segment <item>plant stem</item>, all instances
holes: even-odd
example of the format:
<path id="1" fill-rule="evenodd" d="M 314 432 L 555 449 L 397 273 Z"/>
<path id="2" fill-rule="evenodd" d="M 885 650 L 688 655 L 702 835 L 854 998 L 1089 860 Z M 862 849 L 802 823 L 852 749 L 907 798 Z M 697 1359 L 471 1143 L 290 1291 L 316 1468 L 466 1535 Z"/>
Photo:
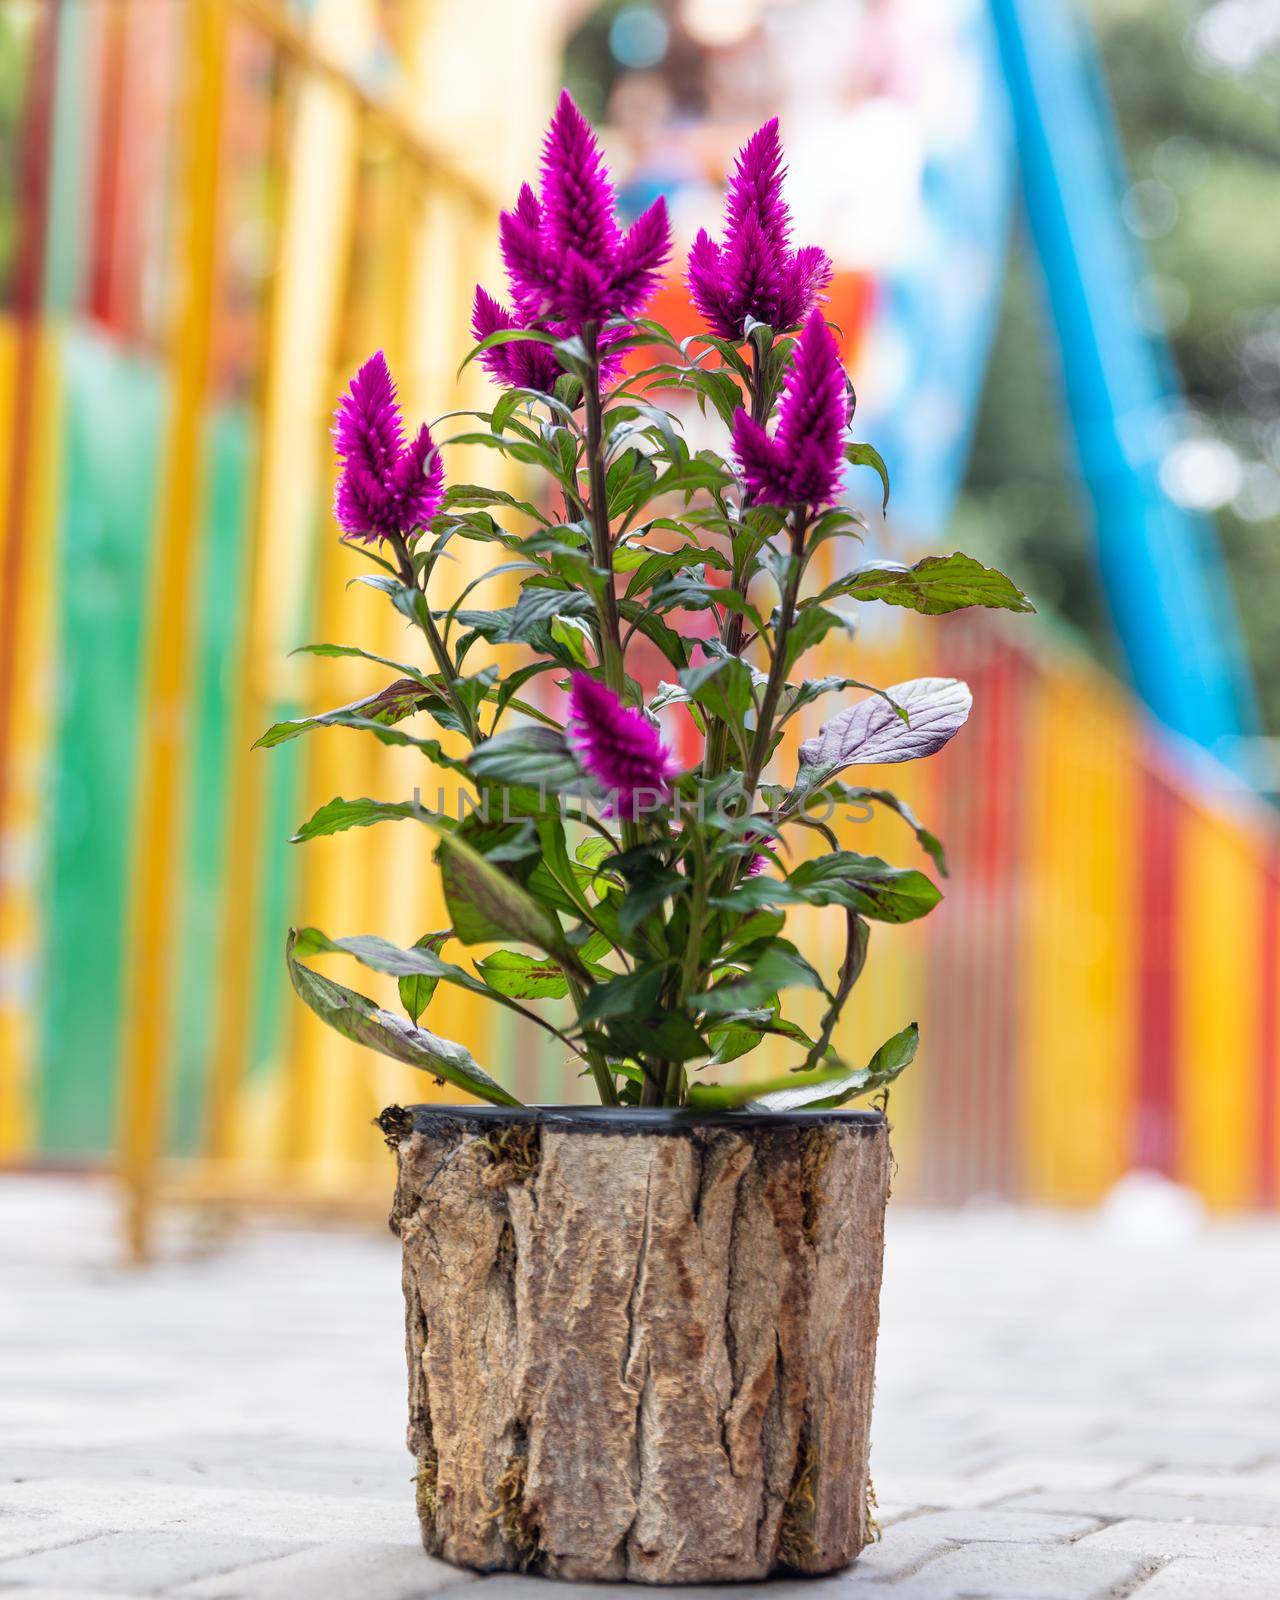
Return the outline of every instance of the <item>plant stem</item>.
<path id="1" fill-rule="evenodd" d="M 803 1071 L 821 1064 L 840 1014 L 865 964 L 870 929 L 855 911 L 846 911 L 846 949 L 835 996 L 824 1017 L 820 1033 L 803 1064 Z"/>
<path id="2" fill-rule="evenodd" d="M 615 1078 L 604 1057 L 597 1050 L 584 1045 L 584 1050 L 602 1105 L 615 1105 L 619 1104 Z M 577 974 L 562 965 L 575 1008 L 580 1013 L 586 990 L 585 986 Z"/>
<path id="3" fill-rule="evenodd" d="M 621 698 L 625 680 L 620 621 L 615 589 L 607 497 L 607 483 L 603 451 L 603 407 L 600 385 L 598 325 L 590 322 L 581 330 L 587 361 L 583 400 L 586 419 L 586 443 L 590 502 L 587 509 L 591 526 L 594 565 L 604 574 L 597 634 L 601 667 L 607 685 Z M 591 1048 L 586 1052 L 602 1104 L 618 1105 L 617 1083 L 603 1055 Z M 575 1005 L 580 1013 L 586 990 L 579 979 L 567 974 Z M 627 825 L 624 821 L 624 842 L 629 846 L 635 839 L 627 837 Z"/>
<path id="4" fill-rule="evenodd" d="M 701 954 L 708 904 L 709 887 L 705 859 L 700 843 L 695 834 L 692 861 L 693 866 L 687 939 L 681 966 L 676 1006 L 687 1006 L 690 996 L 699 992 L 703 976 Z M 679 1061 L 667 1062 L 661 1104 L 678 1107 L 686 1097 L 684 1071 Z"/>
<path id="5" fill-rule="evenodd" d="M 647 1058 L 641 1063 L 644 1077 L 641 1087 L 640 1105 L 644 1108 L 660 1107 L 664 1102 L 666 1070 L 662 1062 L 654 1058 Z"/>
<path id="6" fill-rule="evenodd" d="M 704 766 L 704 777 L 715 778 L 724 770 L 728 752 L 729 732 L 728 723 L 716 718 L 709 729 Z M 753 339 L 750 343 L 751 352 L 750 411 L 752 420 L 763 424 L 765 407 L 764 376 L 757 344 Z M 721 641 L 727 651 L 735 657 L 741 653 L 746 619 L 739 611 L 728 610 L 722 627 Z M 745 547 L 735 554 L 729 585 L 730 592 L 744 596 L 747 579 L 745 564 L 748 557 Z M 750 496 L 744 496 L 742 511 L 750 506 Z"/>
<path id="7" fill-rule="evenodd" d="M 603 575 L 603 589 L 600 598 L 600 625 L 599 634 L 601 665 L 606 682 L 616 695 L 622 696 L 625 676 L 621 639 L 620 617 L 614 583 L 612 544 L 608 513 L 606 473 L 603 450 L 603 408 L 600 390 L 600 366 L 597 323 L 588 323 L 581 332 L 587 356 L 587 380 L 584 385 L 584 403 L 587 427 L 587 451 L 594 564 Z"/>
<path id="8" fill-rule="evenodd" d="M 427 599 L 425 582 L 419 583 L 404 535 L 396 534 L 388 539 L 397 556 L 398 574 L 403 584 L 422 593 L 424 601 L 421 626 L 442 678 L 446 695 L 466 730 L 473 748 L 484 740 L 476 717 L 457 692 L 457 674 L 430 610 L 430 605 Z"/>
<path id="9" fill-rule="evenodd" d="M 793 621 L 804 568 L 804 538 L 807 524 L 804 509 L 797 507 L 792 514 L 790 563 L 781 599 L 778 626 L 775 634 L 771 663 L 744 777 L 744 803 L 749 808 L 769 754 L 774 719 L 787 671 L 786 646 Z"/>

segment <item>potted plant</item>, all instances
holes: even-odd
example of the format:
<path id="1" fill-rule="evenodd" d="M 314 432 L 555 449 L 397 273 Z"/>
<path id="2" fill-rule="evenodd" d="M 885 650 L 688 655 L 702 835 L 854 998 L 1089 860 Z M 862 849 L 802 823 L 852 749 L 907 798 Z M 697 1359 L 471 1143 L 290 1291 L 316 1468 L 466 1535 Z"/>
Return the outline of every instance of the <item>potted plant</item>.
<path id="1" fill-rule="evenodd" d="M 963 683 L 929 678 L 875 689 L 850 677 L 804 677 L 805 655 L 869 599 L 935 614 L 974 604 L 1030 610 L 1010 580 L 963 555 L 847 566 L 825 584 L 811 579 L 814 553 L 862 526 L 838 501 L 848 462 L 888 475 L 875 449 L 847 438 L 855 400 L 818 304 L 832 268 L 820 248 L 792 248 L 776 120 L 749 140 L 731 177 L 723 241 L 698 234 L 686 273 L 706 334 L 681 343 L 642 315 L 671 247 L 661 199 L 623 232 L 595 136 L 566 93 L 549 127 L 540 179 L 500 221 L 512 309 L 476 290 L 473 350 L 504 391 L 453 440 L 492 449 L 540 473 L 548 493 L 529 499 L 448 479 L 429 428 L 406 439 L 386 362 L 374 355 L 339 405 L 337 521 L 377 569 L 364 575 L 422 636 L 420 665 L 328 643 L 310 650 L 373 660 L 397 676 L 367 700 L 270 729 L 265 744 L 331 724 L 418 749 L 472 794 L 475 807 L 444 815 L 413 800 L 332 799 L 299 830 L 299 840 L 397 818 L 433 828 L 451 925 L 407 947 L 302 928 L 289 934 L 288 969 L 300 998 L 333 1027 L 479 1101 L 389 1109 L 380 1120 L 400 1163 L 392 1221 L 403 1242 L 413 1450 L 424 1539 L 429 1551 L 475 1569 L 525 1568 L 567 1578 L 691 1582 L 834 1570 L 869 1540 L 868 1439 L 889 1151 L 884 1111 L 847 1106 L 894 1081 L 916 1053 L 915 1023 L 854 1066 L 837 1057 L 834 1031 L 866 960 L 870 924 L 913 921 L 940 899 L 929 876 L 842 848 L 820 810 L 856 801 L 898 812 L 942 874 L 942 846 L 891 793 L 851 783 L 852 768 L 926 757 L 957 733 L 971 706 Z M 436 1037 L 422 1020 L 439 982 L 482 994 L 550 1032 L 598 1096 L 600 1107 L 524 1108 L 461 1044 Z M 490 544 L 498 574 L 521 573 L 516 602 L 485 608 L 476 582 L 446 604 L 436 574 L 455 540 Z M 793 906 L 838 907 L 845 939 L 836 974 L 822 971 L 785 936 Z M 313 970 L 307 959 L 337 951 L 398 980 L 403 1016 Z M 661 393 L 680 391 L 725 425 L 732 451 L 690 450 Z M 796 713 L 829 695 L 844 704 L 772 782 L 770 761 Z M 795 1053 L 791 1072 L 744 1086 L 719 1072 L 774 1037 Z M 661 712 L 693 718 L 702 759 L 683 768 L 662 736 Z M 666 661 L 670 678 L 648 693 L 630 671 L 641 638 Z M 787 994 L 799 988 L 820 995 L 821 1022 L 809 1033 L 787 1017 Z M 444 943 L 490 948 L 469 966 L 444 954 Z M 484 640 L 503 664 L 475 667 L 471 652 Z"/>

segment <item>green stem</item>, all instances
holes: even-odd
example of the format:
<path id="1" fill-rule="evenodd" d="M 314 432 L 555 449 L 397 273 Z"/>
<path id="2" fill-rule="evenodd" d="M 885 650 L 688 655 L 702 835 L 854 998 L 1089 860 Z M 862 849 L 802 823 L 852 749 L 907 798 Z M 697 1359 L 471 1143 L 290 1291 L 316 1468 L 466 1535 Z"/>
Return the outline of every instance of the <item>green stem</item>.
<path id="1" fill-rule="evenodd" d="M 407 542 L 402 534 L 390 535 L 389 541 L 396 554 L 399 580 L 407 587 L 418 589 L 424 599 L 423 615 L 420 624 L 443 681 L 445 692 L 454 710 L 466 729 L 473 747 L 481 743 L 483 739 L 477 719 L 458 693 L 456 671 L 430 609 L 427 599 L 425 582 L 419 583 Z"/>
<path id="2" fill-rule="evenodd" d="M 854 911 L 846 911 L 846 949 L 835 995 L 824 1017 L 820 1033 L 803 1064 L 803 1071 L 821 1064 L 842 1010 L 865 965 L 869 933 L 866 923 Z"/>
<path id="3" fill-rule="evenodd" d="M 704 766 L 704 777 L 713 778 L 723 772 L 727 760 L 730 730 L 726 721 L 716 718 L 709 729 Z M 756 343 L 751 341 L 750 415 L 758 423 L 763 423 L 765 407 L 764 376 Z M 741 653 L 746 619 L 740 612 L 728 610 L 722 627 L 721 641 L 727 651 L 735 657 Z M 742 549 L 735 554 L 730 581 L 730 592 L 744 596 L 747 577 L 745 568 L 749 556 L 744 537 Z M 742 511 L 750 505 L 750 496 L 744 496 Z"/>
<path id="4" fill-rule="evenodd" d="M 792 516 L 790 562 L 782 597 L 770 668 L 744 776 L 744 803 L 749 809 L 767 760 L 773 732 L 773 722 L 787 672 L 786 647 L 793 622 L 804 568 L 804 541 L 806 518 L 802 508 L 797 508 Z"/>
<path id="5" fill-rule="evenodd" d="M 700 991 L 702 976 L 701 951 L 707 915 L 709 887 L 705 861 L 700 842 L 696 837 L 693 858 L 693 884 L 690 899 L 689 924 L 686 944 L 682 959 L 679 986 L 676 1004 L 679 1008 L 687 1005 L 690 996 Z M 681 1106 L 685 1097 L 685 1075 L 680 1061 L 667 1062 L 661 1102 L 669 1106 Z"/>
<path id="6" fill-rule="evenodd" d="M 589 512 L 592 534 L 594 564 L 603 575 L 603 585 L 598 607 L 597 637 L 601 667 L 606 684 L 621 699 L 625 698 L 625 662 L 613 564 L 613 549 L 608 510 L 607 478 L 604 454 L 603 402 L 600 387 L 599 325 L 589 322 L 581 331 L 587 359 L 584 400 L 590 497 Z M 637 818 L 622 818 L 621 828 L 624 849 L 632 849 L 641 841 Z"/>
<path id="7" fill-rule="evenodd" d="M 589 323 L 582 332 L 587 358 L 587 380 L 584 387 L 590 496 L 589 510 L 592 534 L 594 564 L 603 575 L 603 587 L 599 602 L 600 616 L 599 638 L 602 670 L 606 682 L 616 695 L 622 696 L 625 676 L 621 639 L 621 626 L 614 581 L 611 534 L 608 515 L 607 482 L 603 448 L 603 407 L 600 389 L 600 367 L 597 324 Z"/>
<path id="8" fill-rule="evenodd" d="M 644 1076 L 641 1088 L 640 1105 L 644 1108 L 658 1107 L 664 1103 L 666 1072 L 662 1062 L 653 1058 L 647 1058 L 641 1063 Z"/>
<path id="9" fill-rule="evenodd" d="M 613 1106 L 619 1104 L 615 1078 L 608 1066 L 606 1059 L 599 1051 L 584 1045 L 584 1051 L 602 1104 Z M 576 973 L 562 966 L 576 1010 L 580 1013 L 587 988 Z"/>

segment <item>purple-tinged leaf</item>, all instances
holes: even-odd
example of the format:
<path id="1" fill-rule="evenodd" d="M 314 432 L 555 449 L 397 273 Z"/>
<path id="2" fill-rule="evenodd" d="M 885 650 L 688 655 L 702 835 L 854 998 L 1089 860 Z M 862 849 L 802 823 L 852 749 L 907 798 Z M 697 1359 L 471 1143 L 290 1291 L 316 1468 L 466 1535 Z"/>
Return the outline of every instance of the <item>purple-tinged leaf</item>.
<path id="1" fill-rule="evenodd" d="M 848 766 L 906 762 L 931 755 L 948 742 L 967 720 L 972 704 L 972 694 L 964 681 L 926 677 L 891 686 L 885 692 L 862 701 L 837 715 L 815 736 L 799 746 L 800 769 L 796 788 L 805 791 L 830 779 Z M 898 712 L 906 712 L 906 722 Z"/>
<path id="2" fill-rule="evenodd" d="M 287 946 L 287 959 L 291 981 L 300 998 L 330 1026 L 345 1037 L 426 1072 L 489 1103 L 509 1106 L 521 1104 L 484 1072 L 464 1046 L 439 1037 L 394 1014 L 379 1008 L 372 1000 L 320 975 L 297 960 L 295 950 L 300 935 L 291 929 Z"/>

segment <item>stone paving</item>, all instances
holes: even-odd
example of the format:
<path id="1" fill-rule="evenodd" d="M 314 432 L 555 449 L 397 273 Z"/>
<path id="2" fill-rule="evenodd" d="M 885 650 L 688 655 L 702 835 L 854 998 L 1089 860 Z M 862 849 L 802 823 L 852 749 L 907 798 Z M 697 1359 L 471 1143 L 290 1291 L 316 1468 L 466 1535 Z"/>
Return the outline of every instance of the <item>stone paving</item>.
<path id="1" fill-rule="evenodd" d="M 1069 1217 L 983 1207 L 956 1213 L 895 1210 L 891 1216 L 873 1458 L 884 1535 L 849 1572 L 832 1579 L 769 1584 L 769 1600 L 832 1595 L 904 1600 L 1280 1600 L 1280 1225 L 1251 1221 L 1201 1225 L 1193 1208 L 1157 1203 Z M 418 1544 L 404 1434 L 397 1247 L 380 1233 L 255 1227 L 225 1239 L 175 1223 L 159 1266 L 137 1273 L 118 1266 L 111 1193 L 97 1184 L 13 1178 L 0 1182 L 0 1594 L 47 1600 L 163 1595 L 192 1600 L 393 1600 L 471 1589 L 476 1600 L 619 1592 L 502 1576 L 478 1579 L 427 1559 Z"/>

